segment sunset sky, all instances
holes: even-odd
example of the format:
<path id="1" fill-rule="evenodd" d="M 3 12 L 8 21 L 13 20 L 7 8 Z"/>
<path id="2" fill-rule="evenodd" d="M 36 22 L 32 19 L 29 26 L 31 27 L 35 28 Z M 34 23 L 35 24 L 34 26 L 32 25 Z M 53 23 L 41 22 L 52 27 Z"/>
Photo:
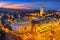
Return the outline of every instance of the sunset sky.
<path id="1" fill-rule="evenodd" d="M 40 9 L 41 6 L 43 6 L 47 9 L 60 9 L 60 0 L 0 0 L 0 8 L 8 8 L 21 9 Z"/>

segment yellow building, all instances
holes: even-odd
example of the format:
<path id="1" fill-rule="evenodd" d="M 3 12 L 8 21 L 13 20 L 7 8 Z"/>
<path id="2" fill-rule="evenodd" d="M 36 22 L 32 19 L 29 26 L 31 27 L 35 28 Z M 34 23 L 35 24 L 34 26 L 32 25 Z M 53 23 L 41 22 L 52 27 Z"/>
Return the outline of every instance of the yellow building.
<path id="1" fill-rule="evenodd" d="M 40 15 L 42 18 L 45 10 L 44 7 L 41 7 L 40 10 Z"/>

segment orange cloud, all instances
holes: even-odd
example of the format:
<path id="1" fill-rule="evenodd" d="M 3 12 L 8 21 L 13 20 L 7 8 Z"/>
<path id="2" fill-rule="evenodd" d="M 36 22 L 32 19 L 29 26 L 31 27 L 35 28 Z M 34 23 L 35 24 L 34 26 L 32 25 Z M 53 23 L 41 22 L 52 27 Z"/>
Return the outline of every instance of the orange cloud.
<path id="1" fill-rule="evenodd" d="M 0 3 L 0 8 L 8 8 L 19 9 L 28 9 L 33 6 L 30 4 L 16 4 L 4 3 Z"/>

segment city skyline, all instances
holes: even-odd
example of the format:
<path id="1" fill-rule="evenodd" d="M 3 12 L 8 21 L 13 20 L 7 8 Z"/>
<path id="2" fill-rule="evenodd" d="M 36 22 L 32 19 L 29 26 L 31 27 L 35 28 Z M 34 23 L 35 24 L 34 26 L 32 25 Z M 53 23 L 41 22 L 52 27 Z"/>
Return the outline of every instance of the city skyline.
<path id="1" fill-rule="evenodd" d="M 47 9 L 60 9 L 60 0 L 0 0 L 0 8 L 8 8 L 21 9 L 40 9 L 41 6 L 45 7 Z"/>

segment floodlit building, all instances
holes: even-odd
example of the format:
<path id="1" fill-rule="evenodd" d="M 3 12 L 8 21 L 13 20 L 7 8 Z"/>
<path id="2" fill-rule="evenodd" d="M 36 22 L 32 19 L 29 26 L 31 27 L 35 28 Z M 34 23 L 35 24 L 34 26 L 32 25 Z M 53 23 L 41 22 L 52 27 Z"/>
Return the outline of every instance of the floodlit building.
<path id="1" fill-rule="evenodd" d="M 43 15 L 45 11 L 44 7 L 41 7 L 40 10 L 40 16 L 44 16 Z"/>

